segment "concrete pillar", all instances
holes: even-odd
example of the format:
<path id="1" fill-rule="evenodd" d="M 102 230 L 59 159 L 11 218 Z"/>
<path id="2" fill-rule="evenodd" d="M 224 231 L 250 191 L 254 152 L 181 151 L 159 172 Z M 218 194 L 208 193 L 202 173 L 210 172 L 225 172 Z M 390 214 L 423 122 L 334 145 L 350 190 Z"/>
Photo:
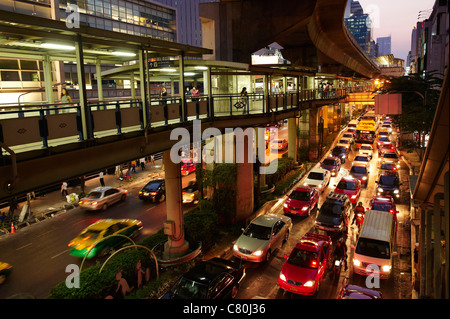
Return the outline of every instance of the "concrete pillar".
<path id="1" fill-rule="evenodd" d="M 181 163 L 177 164 L 173 163 L 170 157 L 170 150 L 168 150 L 163 153 L 163 159 L 165 166 L 165 182 L 166 208 L 167 220 L 166 224 L 171 225 L 172 234 L 168 236 L 168 240 L 164 247 L 164 259 L 176 258 L 182 256 L 187 252 L 189 245 L 187 241 L 185 241 L 184 226 L 184 221 L 182 203 Z"/>
<path id="2" fill-rule="evenodd" d="M 180 54 L 182 55 L 179 55 L 179 90 L 181 101 L 181 116 L 183 122 L 187 119 L 186 106 L 185 88 L 184 84 L 185 80 L 184 73 L 184 54 Z"/>
<path id="3" fill-rule="evenodd" d="M 419 244 L 420 242 L 419 249 L 419 253 L 420 261 L 419 259 L 420 273 L 420 295 L 422 298 L 426 294 L 425 290 L 426 268 L 426 212 L 423 208 L 419 208 L 420 212 L 420 229 Z"/>
<path id="4" fill-rule="evenodd" d="M 96 73 L 97 83 L 98 99 L 99 101 L 103 101 L 104 98 L 103 93 L 102 81 L 101 70 L 101 60 L 98 58 L 96 61 Z"/>
<path id="5" fill-rule="evenodd" d="M 301 115 L 299 127 L 300 138 L 299 142 L 300 146 L 309 146 L 309 117 L 310 109 L 303 109 L 305 110 L 301 110 Z"/>
<path id="6" fill-rule="evenodd" d="M 253 163 L 248 161 L 248 155 L 249 150 L 248 143 L 253 143 L 253 138 L 249 141 L 248 137 L 241 139 L 236 139 L 236 149 L 243 150 L 243 163 L 237 163 L 236 166 L 237 170 L 236 191 L 236 221 L 242 221 L 246 219 L 253 213 L 254 207 L 254 188 L 253 184 L 254 178 Z"/>
<path id="7" fill-rule="evenodd" d="M 288 119 L 288 157 L 292 158 L 296 163 L 297 159 L 298 144 L 297 141 L 297 130 L 296 119 L 297 118 L 293 117 Z"/>
<path id="8" fill-rule="evenodd" d="M 55 102 L 54 99 L 52 81 L 51 63 L 52 63 L 48 54 L 45 54 L 43 62 L 44 76 L 45 94 L 47 103 L 52 104 Z"/>
<path id="9" fill-rule="evenodd" d="M 438 193 L 434 195 L 433 220 L 434 247 L 433 252 L 434 256 L 433 261 L 433 275 L 434 299 L 440 299 L 442 294 L 442 276 L 441 271 L 442 267 L 441 258 L 441 213 L 440 202 L 444 195 L 443 193 Z"/>
<path id="10" fill-rule="evenodd" d="M 135 83 L 134 72 L 131 72 L 130 75 L 130 82 L 131 94 L 131 98 L 134 99 L 136 98 L 135 89 Z"/>
<path id="11" fill-rule="evenodd" d="M 432 292 L 432 256 L 432 210 L 426 210 L 426 229 L 425 234 L 426 254 L 426 258 L 425 263 L 426 261 L 425 284 L 425 296 L 430 296 Z"/>
<path id="12" fill-rule="evenodd" d="M 309 114 L 309 161 L 313 161 L 318 159 L 319 136 L 318 127 L 318 122 L 319 118 L 318 109 L 316 108 L 311 108 Z"/>
<path id="13" fill-rule="evenodd" d="M 76 50 L 76 64 L 78 81 L 79 91 L 79 102 L 81 111 L 81 115 L 83 135 L 84 140 L 92 138 L 92 130 L 91 130 L 89 106 L 87 102 L 86 85 L 85 80 L 84 63 L 82 43 L 81 37 L 79 34 L 75 43 Z"/>
<path id="14" fill-rule="evenodd" d="M 150 89 L 148 84 L 146 88 L 146 80 L 150 81 L 151 80 L 147 77 L 149 76 L 147 70 L 148 69 L 146 63 L 145 54 L 144 50 L 139 50 L 138 54 L 139 56 L 139 65 L 140 79 L 139 77 L 140 85 L 140 91 L 141 101 L 143 108 L 143 119 L 144 127 L 148 126 L 147 125 L 147 114 L 149 114 L 149 98 L 150 98 L 148 94 L 147 89 L 149 90 Z"/>
<path id="15" fill-rule="evenodd" d="M 324 125 L 323 127 L 324 129 L 328 129 L 328 121 L 329 123 L 328 116 L 328 110 L 329 106 L 328 105 L 324 105 L 322 108 L 322 117 L 324 121 Z"/>

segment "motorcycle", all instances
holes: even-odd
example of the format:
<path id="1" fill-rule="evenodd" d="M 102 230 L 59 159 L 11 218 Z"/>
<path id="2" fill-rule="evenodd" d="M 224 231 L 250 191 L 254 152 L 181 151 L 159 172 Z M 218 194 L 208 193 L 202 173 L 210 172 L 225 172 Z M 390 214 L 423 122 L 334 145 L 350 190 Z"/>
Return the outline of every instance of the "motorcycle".
<path id="1" fill-rule="evenodd" d="M 358 228 L 358 232 L 359 232 L 363 223 L 364 219 L 364 213 L 358 212 L 356 215 L 356 224 Z"/>
<path id="2" fill-rule="evenodd" d="M 334 280 L 338 280 L 339 278 L 340 272 L 344 261 L 342 257 L 339 259 L 335 258 L 334 261 L 333 274 L 333 278 Z"/>

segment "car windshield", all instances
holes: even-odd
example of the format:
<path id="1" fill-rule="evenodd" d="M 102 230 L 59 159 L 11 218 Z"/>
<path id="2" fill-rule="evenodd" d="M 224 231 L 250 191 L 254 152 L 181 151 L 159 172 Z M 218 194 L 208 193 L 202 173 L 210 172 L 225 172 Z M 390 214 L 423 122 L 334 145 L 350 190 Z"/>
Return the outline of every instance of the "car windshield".
<path id="1" fill-rule="evenodd" d="M 375 202 L 374 204 L 373 202 L 372 210 L 384 211 L 389 212 L 392 208 L 392 204 L 390 203 L 383 203 Z"/>
<path id="2" fill-rule="evenodd" d="M 389 142 L 391 140 L 387 137 L 381 137 L 380 136 L 379 141 L 385 142 Z"/>
<path id="3" fill-rule="evenodd" d="M 345 153 L 346 149 L 345 147 L 335 147 L 334 149 L 333 147 L 332 153 L 334 154 L 338 154 Z"/>
<path id="4" fill-rule="evenodd" d="M 338 143 L 343 144 L 348 144 L 351 142 L 347 139 L 340 139 Z"/>
<path id="5" fill-rule="evenodd" d="M 350 171 L 351 173 L 366 174 L 367 172 L 367 170 L 365 166 L 352 166 L 351 170 Z"/>
<path id="6" fill-rule="evenodd" d="M 243 234 L 248 237 L 253 238 L 264 240 L 269 240 L 270 238 L 272 228 L 270 227 L 258 225 L 251 223 L 244 232 Z"/>
<path id="7" fill-rule="evenodd" d="M 365 156 L 355 156 L 354 161 L 361 161 L 368 162 L 368 158 Z"/>
<path id="8" fill-rule="evenodd" d="M 183 192 L 192 193 L 198 190 L 198 188 L 196 187 L 189 186 L 191 187 L 187 187 L 183 189 Z"/>
<path id="9" fill-rule="evenodd" d="M 356 182 L 352 181 L 348 181 L 342 180 L 338 183 L 337 188 L 339 189 L 352 190 L 356 190 Z"/>
<path id="10" fill-rule="evenodd" d="M 350 133 L 346 133 L 348 134 L 344 134 L 343 137 L 348 138 L 349 138 L 349 139 L 353 137 L 354 136 Z"/>
<path id="11" fill-rule="evenodd" d="M 383 156 L 383 158 L 385 158 L 398 159 L 398 157 L 396 153 L 384 153 Z"/>
<path id="12" fill-rule="evenodd" d="M 321 206 L 320 211 L 320 213 L 326 215 L 339 216 L 341 215 L 343 210 L 343 206 L 334 204 L 333 202 L 327 202 L 327 201 Z"/>
<path id="13" fill-rule="evenodd" d="M 361 237 L 360 237 L 357 244 L 355 252 L 359 254 L 376 258 L 386 259 L 390 259 L 390 254 L 389 243 L 387 242 Z"/>
<path id="14" fill-rule="evenodd" d="M 84 231 L 79 235 L 80 238 L 84 240 L 91 239 L 97 239 L 97 238 L 101 232 L 100 230 L 93 230 L 89 229 Z"/>
<path id="15" fill-rule="evenodd" d="M 335 166 L 336 164 L 335 160 L 331 159 L 326 159 L 322 162 L 324 166 L 325 165 L 330 166 Z"/>
<path id="16" fill-rule="evenodd" d="M 182 277 L 174 286 L 172 289 L 173 297 L 177 299 L 205 299 L 207 291 L 207 286 L 199 283 L 195 281 Z"/>
<path id="17" fill-rule="evenodd" d="M 398 184 L 398 180 L 396 176 L 382 175 L 380 177 L 379 184 L 383 185 L 392 186 L 397 186 Z"/>
<path id="18" fill-rule="evenodd" d="M 372 148 L 370 146 L 366 145 L 361 145 L 360 150 L 372 150 Z"/>
<path id="19" fill-rule="evenodd" d="M 287 261 L 287 263 L 295 266 L 307 268 L 314 269 L 318 267 L 318 255 L 316 252 L 312 252 L 304 250 L 298 248 L 294 248 L 294 249 L 291 253 Z"/>
<path id="20" fill-rule="evenodd" d="M 289 198 L 294 200 L 303 201 L 309 201 L 309 192 L 297 191 L 294 190 L 290 195 Z"/>
<path id="21" fill-rule="evenodd" d="M 159 189 L 157 188 L 159 188 L 161 184 L 158 182 L 151 182 L 147 184 L 144 188 L 149 191 L 155 191 Z"/>
<path id="22" fill-rule="evenodd" d="M 90 192 L 88 196 L 86 197 L 90 199 L 95 199 L 100 198 L 102 194 L 101 192 L 93 191 L 94 192 Z"/>
<path id="23" fill-rule="evenodd" d="M 309 172 L 308 179 L 319 180 L 323 180 L 324 178 L 323 173 L 315 172 L 311 172 L 310 174 Z"/>

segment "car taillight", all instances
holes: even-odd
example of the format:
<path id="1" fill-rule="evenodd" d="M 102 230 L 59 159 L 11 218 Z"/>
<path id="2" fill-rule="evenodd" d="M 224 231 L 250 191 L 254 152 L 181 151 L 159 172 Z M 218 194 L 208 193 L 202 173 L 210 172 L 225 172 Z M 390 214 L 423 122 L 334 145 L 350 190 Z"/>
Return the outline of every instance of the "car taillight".
<path id="1" fill-rule="evenodd" d="M 186 192 L 182 192 L 182 195 L 186 194 Z"/>
<path id="2" fill-rule="evenodd" d="M 388 211 L 392 214 L 394 214 L 394 210 L 392 209 L 391 209 Z"/>

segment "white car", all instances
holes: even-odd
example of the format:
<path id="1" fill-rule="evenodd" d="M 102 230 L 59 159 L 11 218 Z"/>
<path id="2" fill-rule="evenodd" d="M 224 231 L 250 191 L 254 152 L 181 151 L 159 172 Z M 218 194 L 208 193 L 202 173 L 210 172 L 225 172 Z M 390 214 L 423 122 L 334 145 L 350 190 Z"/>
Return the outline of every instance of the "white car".
<path id="1" fill-rule="evenodd" d="M 329 170 L 327 170 L 323 169 L 319 167 L 317 168 L 313 168 L 309 173 L 305 180 L 303 181 L 303 185 L 306 186 L 317 188 L 320 192 L 324 192 L 325 188 L 329 185 L 331 174 Z"/>
<path id="2" fill-rule="evenodd" d="M 242 235 L 237 240 L 233 247 L 233 255 L 246 261 L 257 262 L 268 261 L 272 253 L 283 245 L 287 240 L 292 227 L 292 222 L 291 218 L 284 215 L 274 214 L 264 214 L 254 219 L 244 231 Z"/>
<path id="3" fill-rule="evenodd" d="M 352 141 L 348 138 L 340 138 L 337 143 L 336 146 L 343 146 L 349 149 L 351 149 L 351 147 Z"/>
<path id="4" fill-rule="evenodd" d="M 354 142 L 354 137 L 353 133 L 348 132 L 344 132 L 342 135 L 342 138 L 350 139 L 352 145 Z"/>
<path id="5" fill-rule="evenodd" d="M 363 155 L 367 155 L 371 160 L 373 157 L 373 148 L 371 144 L 361 144 L 360 148 L 359 149 L 359 154 Z"/>

